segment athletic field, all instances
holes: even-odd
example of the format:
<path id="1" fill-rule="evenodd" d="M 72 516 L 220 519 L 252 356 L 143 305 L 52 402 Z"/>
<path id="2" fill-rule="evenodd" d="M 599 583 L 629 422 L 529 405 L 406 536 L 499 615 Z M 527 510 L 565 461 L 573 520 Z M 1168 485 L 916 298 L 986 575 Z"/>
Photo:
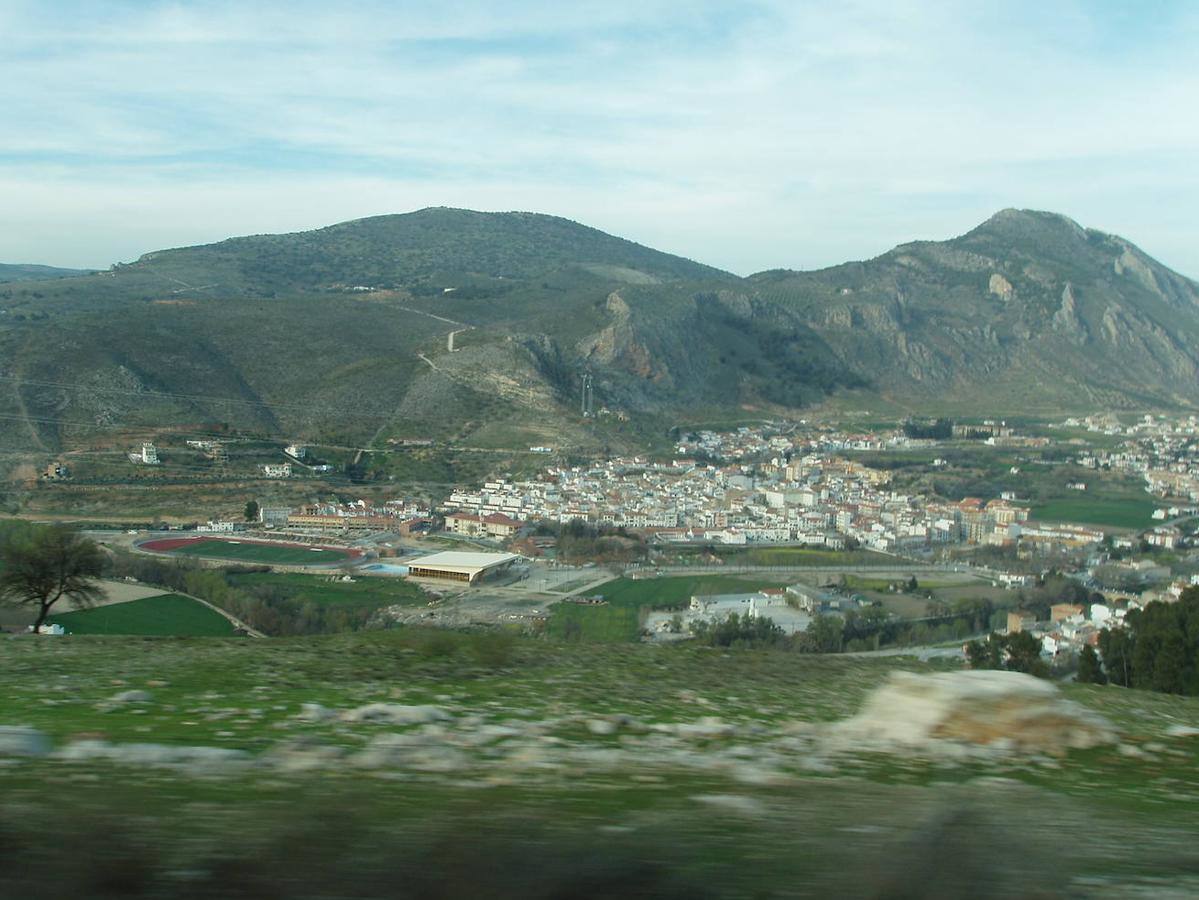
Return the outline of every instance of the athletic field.
<path id="1" fill-rule="evenodd" d="M 332 547 L 212 537 L 189 537 L 150 540 L 139 544 L 139 549 L 155 552 L 244 562 L 292 565 L 334 565 L 356 556 L 355 552 L 340 548 Z"/>

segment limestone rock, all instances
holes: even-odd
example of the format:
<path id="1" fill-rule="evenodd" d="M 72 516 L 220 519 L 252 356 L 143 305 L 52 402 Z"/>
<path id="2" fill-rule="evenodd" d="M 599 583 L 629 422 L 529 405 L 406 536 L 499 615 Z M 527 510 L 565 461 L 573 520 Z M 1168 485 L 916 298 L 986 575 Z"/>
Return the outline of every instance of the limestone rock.
<path id="1" fill-rule="evenodd" d="M 969 671 L 926 675 L 901 672 L 893 675 L 889 683 L 873 692 L 857 715 L 833 726 L 829 735 L 845 749 L 924 750 L 932 753 L 951 752 L 954 745 L 1001 754 L 1014 752 L 1059 754 L 1069 749 L 1090 747 L 1116 742 L 1115 728 L 1103 718 L 1064 698 L 1053 684 L 1029 675 L 1003 671 Z"/>
<path id="2" fill-rule="evenodd" d="M 414 725 L 445 721 L 449 721 L 452 717 L 445 711 L 439 707 L 428 705 L 408 705 L 377 702 L 343 712 L 341 717 L 347 722 L 363 722 L 393 725 Z"/>
<path id="3" fill-rule="evenodd" d="M 990 277 L 988 285 L 988 289 L 989 293 L 998 297 L 1005 302 L 1010 301 L 1014 295 L 1014 288 L 1010 282 L 1002 275 L 998 273 L 993 273 Z"/>

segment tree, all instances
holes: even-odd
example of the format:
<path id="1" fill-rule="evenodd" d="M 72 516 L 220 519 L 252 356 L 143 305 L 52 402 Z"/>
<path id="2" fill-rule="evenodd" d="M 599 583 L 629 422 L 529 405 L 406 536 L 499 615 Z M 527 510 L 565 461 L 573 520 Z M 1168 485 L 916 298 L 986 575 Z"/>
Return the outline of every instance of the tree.
<path id="1" fill-rule="evenodd" d="M 1107 678 L 1102 669 L 1098 655 L 1093 647 L 1087 643 L 1082 649 L 1079 656 L 1079 665 L 1076 678 L 1079 683 L 1102 684 L 1107 684 Z"/>
<path id="2" fill-rule="evenodd" d="M 246 521 L 254 521 L 258 516 L 260 507 L 257 501 L 251 498 L 246 504 L 244 510 L 244 517 Z"/>
<path id="3" fill-rule="evenodd" d="M 104 556 L 97 544 L 78 533 L 62 526 L 38 526 L 11 532 L 0 549 L 5 566 L 0 575 L 0 602 L 16 605 L 27 605 L 36 608 L 35 633 L 43 625 L 52 607 L 65 597 L 82 608 L 90 607 L 102 597 L 103 593 L 96 581 L 103 569 Z"/>
<path id="4" fill-rule="evenodd" d="M 1007 635 L 1005 643 L 1008 656 L 1005 665 L 1008 670 L 1032 674 L 1041 674 L 1044 667 L 1040 657 L 1042 643 L 1029 632 L 1021 631 Z"/>
<path id="5" fill-rule="evenodd" d="M 843 644 L 843 622 L 839 617 L 831 615 L 817 615 L 812 620 L 807 629 L 803 634 L 804 640 L 800 647 L 818 653 L 834 653 L 841 652 Z"/>
<path id="6" fill-rule="evenodd" d="M 1128 687 L 1132 687 L 1132 642 L 1130 633 L 1124 628 L 1111 629 L 1105 628 L 1099 634 L 1099 645 L 1107 675 L 1113 684 Z"/>
<path id="7" fill-rule="evenodd" d="M 1040 657 L 1041 643 L 1032 635 L 1026 632 L 1020 632 L 1004 635 L 992 632 L 985 641 L 970 641 L 965 649 L 968 662 L 973 669 L 1003 669 L 1046 677 L 1049 669 Z"/>

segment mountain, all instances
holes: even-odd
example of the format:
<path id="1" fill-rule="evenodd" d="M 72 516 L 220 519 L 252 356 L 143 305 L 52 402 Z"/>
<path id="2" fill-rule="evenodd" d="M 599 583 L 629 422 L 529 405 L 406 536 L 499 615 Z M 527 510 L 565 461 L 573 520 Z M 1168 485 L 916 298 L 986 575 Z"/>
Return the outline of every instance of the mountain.
<path id="1" fill-rule="evenodd" d="M 32 281 L 73 277 L 90 274 L 91 270 L 81 270 L 29 264 L 6 264 L 0 263 L 0 283 L 6 283 L 24 281 Z"/>
<path id="2" fill-rule="evenodd" d="M 958 239 L 905 244 L 876 258 L 813 272 L 774 270 L 742 278 L 553 216 L 430 209 L 358 220 L 308 232 L 235 238 L 210 245 L 159 251 L 94 276 L 0 285 L 0 445 L 54 451 L 126 430 L 184 423 L 229 426 L 260 434 L 358 446 L 422 437 L 473 447 L 634 445 L 678 422 L 778 413 L 827 403 L 924 412 L 1016 413 L 1199 406 L 1199 286 L 1156 262 L 1130 243 L 1050 213 L 1004 210 Z M 586 421 L 578 414 L 583 373 L 594 379 L 595 406 L 613 414 Z"/>
<path id="3" fill-rule="evenodd" d="M 1083 228 L 1066 217 L 1051 213 L 1008 209 L 964 235 L 948 241 L 907 243 L 873 260 L 812 272 L 774 271 L 751 277 L 752 294 L 787 310 L 822 335 L 842 361 L 857 360 L 881 395 L 905 406 L 1040 412 L 1110 406 L 1194 406 L 1199 399 L 1199 286 L 1159 264 L 1125 239 Z"/>

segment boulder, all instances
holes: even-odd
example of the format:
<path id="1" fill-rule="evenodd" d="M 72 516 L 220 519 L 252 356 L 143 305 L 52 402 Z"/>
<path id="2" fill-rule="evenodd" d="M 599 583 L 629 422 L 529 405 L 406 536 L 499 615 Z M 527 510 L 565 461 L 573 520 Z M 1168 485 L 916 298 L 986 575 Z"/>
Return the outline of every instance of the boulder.
<path id="1" fill-rule="evenodd" d="M 843 750 L 916 750 L 936 755 L 952 753 L 954 748 L 993 753 L 1063 753 L 1068 750 L 1116 742 L 1116 729 L 1102 717 L 1065 698 L 1054 684 L 1025 674 L 1004 671 L 982 670 L 924 675 L 905 672 L 895 673 L 887 684 L 870 694 L 858 715 L 830 727 L 828 738 Z"/>

